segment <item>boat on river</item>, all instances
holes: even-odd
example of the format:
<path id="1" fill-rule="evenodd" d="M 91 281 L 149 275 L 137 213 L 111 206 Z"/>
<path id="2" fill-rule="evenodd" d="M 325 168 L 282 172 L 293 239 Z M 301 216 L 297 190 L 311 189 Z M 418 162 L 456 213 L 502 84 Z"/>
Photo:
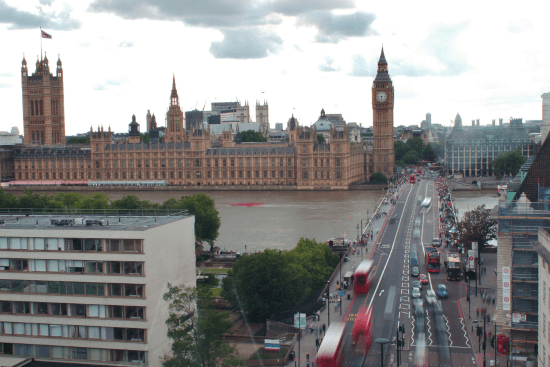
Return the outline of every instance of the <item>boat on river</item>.
<path id="1" fill-rule="evenodd" d="M 250 207 L 262 206 L 263 204 L 264 203 L 253 202 L 249 202 L 247 203 L 230 203 L 229 205 L 233 206 Z"/>

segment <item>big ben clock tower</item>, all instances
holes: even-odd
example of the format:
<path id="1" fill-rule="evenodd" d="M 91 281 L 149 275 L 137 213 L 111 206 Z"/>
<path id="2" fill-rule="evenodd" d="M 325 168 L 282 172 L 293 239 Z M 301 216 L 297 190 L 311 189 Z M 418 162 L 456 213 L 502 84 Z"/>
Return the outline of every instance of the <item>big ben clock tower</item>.
<path id="1" fill-rule="evenodd" d="M 377 74 L 372 87 L 373 128 L 374 163 L 373 173 L 382 172 L 389 180 L 393 175 L 395 164 L 394 139 L 393 113 L 394 101 L 394 90 L 391 79 L 388 74 L 386 58 L 382 47 L 381 55 L 378 64 Z"/>

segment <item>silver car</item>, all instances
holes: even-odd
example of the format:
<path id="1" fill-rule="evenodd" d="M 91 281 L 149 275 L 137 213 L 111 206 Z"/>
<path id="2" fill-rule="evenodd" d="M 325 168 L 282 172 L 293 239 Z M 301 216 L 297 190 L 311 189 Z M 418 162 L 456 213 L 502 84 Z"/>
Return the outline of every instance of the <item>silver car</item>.
<path id="1" fill-rule="evenodd" d="M 413 300 L 415 298 L 421 298 L 421 290 L 418 288 L 414 287 L 412 290 L 412 296 Z"/>
<path id="2" fill-rule="evenodd" d="M 412 287 L 415 288 L 419 288 L 420 290 L 422 289 L 422 285 L 420 281 L 413 281 L 412 283 Z"/>
<path id="3" fill-rule="evenodd" d="M 430 289 L 426 293 L 426 300 L 427 304 L 432 305 L 436 302 L 436 296 L 434 291 Z"/>

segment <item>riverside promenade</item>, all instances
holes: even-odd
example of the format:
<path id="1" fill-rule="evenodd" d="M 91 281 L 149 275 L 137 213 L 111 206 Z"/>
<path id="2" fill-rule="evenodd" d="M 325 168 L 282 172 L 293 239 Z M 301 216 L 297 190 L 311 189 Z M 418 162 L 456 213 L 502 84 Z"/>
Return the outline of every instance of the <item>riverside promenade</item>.
<path id="1" fill-rule="evenodd" d="M 375 251 L 390 218 L 393 207 L 390 200 L 386 205 L 383 200 L 378 209 L 379 213 L 387 213 L 387 215 L 382 215 L 376 219 L 372 219 L 369 226 L 364 230 L 364 234 L 372 230 L 374 240 L 369 240 L 366 247 L 356 245 L 359 251 L 354 254 L 350 253 L 349 257 L 350 261 L 342 263 L 341 273 L 343 277 L 346 272 L 352 271 L 359 265 L 362 260 L 369 259 L 373 251 Z M 311 328 L 321 330 L 324 324 L 326 329 L 335 323 L 342 324 L 348 315 L 353 298 L 353 290 L 344 290 L 341 310 L 336 303 L 331 303 L 320 312 L 320 320 L 316 321 L 308 318 L 308 324 Z M 313 367 L 316 365 L 316 357 L 317 351 L 316 340 L 323 338 L 324 334 L 318 331 L 311 331 L 309 328 L 301 331 L 301 340 L 295 343 L 294 349 L 296 356 L 294 361 L 289 361 L 287 366 L 300 366 L 305 367 L 307 364 L 307 356 L 309 353 L 309 365 Z M 329 293 L 334 295 L 337 291 L 337 286 L 342 283 L 339 276 L 335 276 L 330 280 Z M 347 298 L 350 293 L 350 299 Z"/>

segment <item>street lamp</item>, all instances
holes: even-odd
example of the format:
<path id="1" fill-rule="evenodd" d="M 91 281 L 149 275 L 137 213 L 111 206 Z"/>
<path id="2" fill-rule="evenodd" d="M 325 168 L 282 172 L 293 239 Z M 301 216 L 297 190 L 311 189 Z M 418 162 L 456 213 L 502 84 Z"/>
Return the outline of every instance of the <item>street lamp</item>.
<path id="1" fill-rule="evenodd" d="M 390 341 L 386 338 L 378 338 L 374 341 L 377 343 L 381 345 L 381 367 L 383 367 L 384 355 L 383 356 L 384 344 L 390 343 L 388 342 Z"/>
<path id="2" fill-rule="evenodd" d="M 469 305 L 469 320 L 471 317 L 470 313 L 471 309 L 470 294 L 470 279 L 468 275 L 467 276 L 467 285 L 468 283 L 467 292 L 467 298 Z"/>

